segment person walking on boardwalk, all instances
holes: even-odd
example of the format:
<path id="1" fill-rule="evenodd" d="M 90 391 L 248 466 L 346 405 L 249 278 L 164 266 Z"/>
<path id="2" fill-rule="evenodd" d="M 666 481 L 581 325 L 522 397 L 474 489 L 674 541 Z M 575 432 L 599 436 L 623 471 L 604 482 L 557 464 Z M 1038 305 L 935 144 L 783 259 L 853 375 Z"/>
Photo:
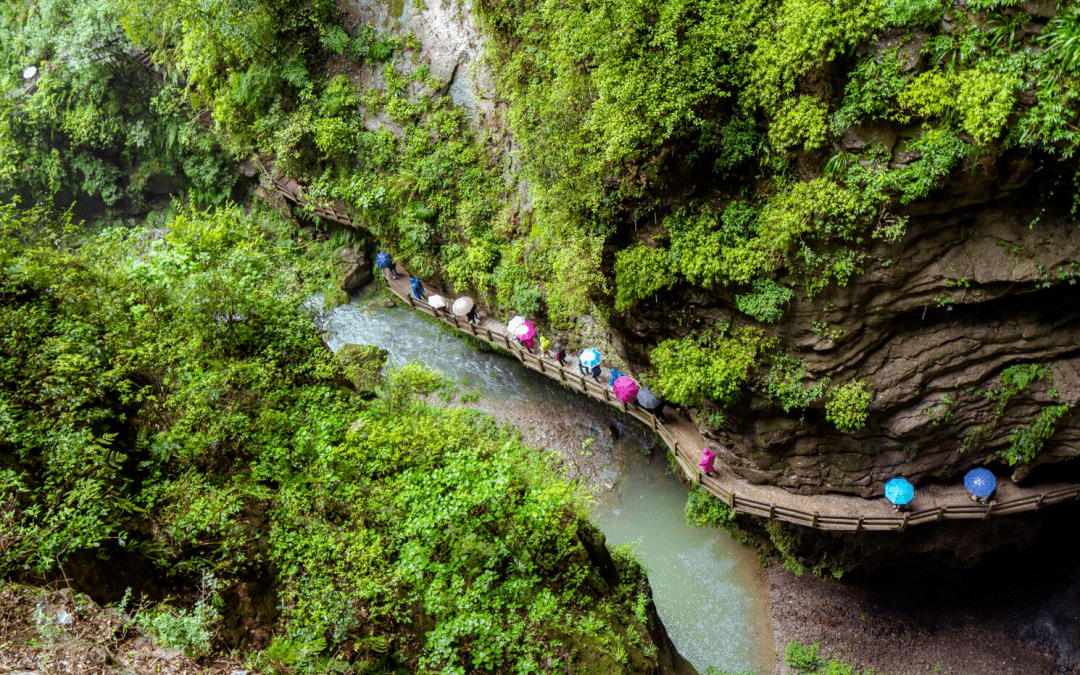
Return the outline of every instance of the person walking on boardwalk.
<path id="1" fill-rule="evenodd" d="M 581 372 L 582 377 L 586 377 L 593 373 L 595 367 L 597 372 L 594 376 L 599 382 L 599 366 L 602 356 L 596 349 L 589 348 L 582 351 L 578 358 L 579 371 Z"/>
<path id="2" fill-rule="evenodd" d="M 609 386 L 613 387 L 615 382 L 619 377 L 623 376 L 623 373 L 617 369 L 613 368 L 610 370 L 609 381 Z"/>
<path id="3" fill-rule="evenodd" d="M 426 291 L 418 278 L 410 276 L 409 280 L 413 295 L 417 300 L 425 300 Z"/>
<path id="4" fill-rule="evenodd" d="M 971 499 L 980 503 L 988 503 L 991 499 L 996 489 L 996 479 L 992 472 L 984 468 L 980 467 L 969 471 L 964 478 L 964 486 L 969 491 Z"/>
<path id="5" fill-rule="evenodd" d="M 703 450 L 703 458 L 699 463 L 706 475 L 711 477 L 715 475 L 715 471 L 713 463 L 716 457 L 716 455 L 709 448 L 705 447 Z"/>
<path id="6" fill-rule="evenodd" d="M 478 317 L 478 307 L 474 304 L 467 314 L 466 316 L 469 322 L 473 324 L 477 324 L 479 322 Z"/>
<path id="7" fill-rule="evenodd" d="M 912 484 L 904 478 L 893 478 L 884 484 L 884 493 L 886 498 L 892 505 L 895 512 L 898 513 L 910 511 L 915 492 Z"/>
<path id="8" fill-rule="evenodd" d="M 591 373 L 592 377 L 598 382 L 602 381 L 601 380 L 602 368 L 598 365 L 592 366 Z"/>
<path id="9" fill-rule="evenodd" d="M 551 344 L 547 338 L 543 336 L 539 336 L 539 344 L 541 355 L 542 357 L 546 357 Z"/>
<path id="10" fill-rule="evenodd" d="M 377 254 L 376 261 L 377 266 L 382 269 L 386 269 L 390 272 L 392 279 L 396 280 L 398 278 L 398 274 L 396 264 L 389 253 L 382 251 Z"/>
<path id="11" fill-rule="evenodd" d="M 554 348 L 554 359 L 558 362 L 560 366 L 565 366 L 566 356 L 566 352 L 564 348 L 560 344 L 556 344 Z"/>

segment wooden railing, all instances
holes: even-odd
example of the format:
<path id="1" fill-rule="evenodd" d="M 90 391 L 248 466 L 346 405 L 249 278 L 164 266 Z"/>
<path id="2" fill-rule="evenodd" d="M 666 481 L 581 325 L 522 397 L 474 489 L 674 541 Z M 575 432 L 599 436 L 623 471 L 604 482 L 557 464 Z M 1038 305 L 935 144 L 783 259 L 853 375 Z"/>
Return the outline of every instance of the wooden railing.
<path id="1" fill-rule="evenodd" d="M 732 476 L 716 477 L 705 476 L 699 471 L 694 457 L 704 445 L 704 440 L 690 448 L 654 415 L 635 405 L 622 402 L 615 397 L 610 387 L 566 369 L 526 350 L 508 336 L 460 318 L 449 312 L 436 310 L 426 302 L 415 298 L 404 289 L 393 284 L 383 275 L 389 290 L 412 308 L 450 325 L 460 331 L 509 351 L 527 367 L 616 408 L 641 422 L 659 436 L 670 449 L 686 477 L 711 493 L 737 512 L 824 530 L 863 531 L 902 531 L 909 526 L 945 520 L 978 519 L 1033 510 L 1080 497 L 1080 485 L 1067 485 L 1019 498 L 986 504 L 971 502 L 952 504 L 900 514 L 878 515 L 811 511 L 753 499 L 741 494 L 740 481 L 749 492 L 755 487 Z M 849 495 L 851 503 L 864 502 L 866 510 L 876 514 L 881 512 L 881 500 L 867 500 Z M 794 499 L 814 500 L 813 496 L 792 495 Z"/>

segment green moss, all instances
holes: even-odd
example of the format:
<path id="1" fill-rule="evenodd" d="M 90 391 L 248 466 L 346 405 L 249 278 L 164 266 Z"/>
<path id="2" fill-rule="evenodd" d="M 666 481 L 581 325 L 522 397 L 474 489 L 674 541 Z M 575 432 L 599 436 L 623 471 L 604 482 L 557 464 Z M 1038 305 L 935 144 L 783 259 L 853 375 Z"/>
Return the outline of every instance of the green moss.
<path id="1" fill-rule="evenodd" d="M 343 375 L 357 394 L 369 396 L 374 395 L 380 382 L 380 372 L 390 354 L 387 350 L 371 345 L 345 344 L 338 351 L 335 356 L 336 361 L 341 365 Z"/>
<path id="2" fill-rule="evenodd" d="M 844 384 L 827 388 L 826 399 L 826 418 L 834 424 L 838 430 L 844 433 L 850 433 L 864 427 L 868 412 L 867 408 L 871 400 L 871 394 L 866 390 L 865 383 L 861 380 L 854 380 Z"/>

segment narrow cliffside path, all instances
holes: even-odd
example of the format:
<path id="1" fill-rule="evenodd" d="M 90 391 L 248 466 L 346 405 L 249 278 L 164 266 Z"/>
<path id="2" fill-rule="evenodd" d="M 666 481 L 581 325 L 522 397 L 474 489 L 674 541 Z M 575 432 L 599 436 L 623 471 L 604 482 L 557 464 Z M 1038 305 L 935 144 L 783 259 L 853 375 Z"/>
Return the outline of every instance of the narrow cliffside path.
<path id="1" fill-rule="evenodd" d="M 897 514 L 883 497 L 872 499 L 840 494 L 799 495 L 776 486 L 752 484 L 720 465 L 716 477 L 704 476 L 697 468 L 701 450 L 707 444 L 694 423 L 680 413 L 670 413 L 668 422 L 660 423 L 655 416 L 635 405 L 628 405 L 616 399 L 610 387 L 578 374 L 576 359 L 566 367 L 528 351 L 510 335 L 505 325 L 487 316 L 477 326 L 444 311 L 440 312 L 411 296 L 407 271 L 399 265 L 401 274 L 394 281 L 385 270 L 382 277 L 391 291 L 411 307 L 428 314 L 466 333 L 510 351 L 526 366 L 617 408 L 646 425 L 665 441 L 689 480 L 697 483 L 738 512 L 825 530 L 854 531 L 902 531 L 910 526 L 943 520 L 982 519 L 995 516 L 1036 510 L 1057 503 L 1080 498 L 1080 484 L 1059 482 L 1020 486 L 1006 480 L 998 483 L 995 501 L 985 505 L 973 502 L 962 485 L 932 485 L 918 488 L 910 513 Z M 301 206 L 308 206 L 301 186 L 294 180 L 275 176 L 261 161 L 256 160 L 270 187 L 288 200 Z M 343 203 L 314 208 L 317 215 L 355 228 Z M 453 295 L 435 289 L 452 304 Z"/>
<path id="2" fill-rule="evenodd" d="M 665 441 L 689 480 L 697 483 L 737 511 L 823 530 L 858 531 L 901 531 L 910 526 L 942 520 L 976 519 L 1034 510 L 1080 497 L 1080 484 L 1058 482 L 1021 487 L 1009 481 L 999 482 L 995 501 L 985 505 L 973 502 L 962 485 L 933 485 L 919 488 L 910 513 L 897 514 L 884 498 L 869 499 L 843 494 L 799 495 L 775 486 L 752 484 L 719 465 L 716 477 L 704 476 L 696 466 L 706 442 L 693 422 L 679 412 L 669 413 L 667 423 L 662 423 L 652 414 L 637 406 L 620 402 L 606 384 L 607 368 L 599 382 L 578 372 L 576 359 L 568 354 L 568 366 L 562 367 L 553 360 L 525 349 L 509 332 L 505 325 L 487 316 L 476 325 L 447 312 L 434 309 L 426 302 L 412 297 L 406 270 L 400 264 L 398 279 L 393 279 L 383 270 L 383 279 L 392 293 L 410 306 L 469 334 L 509 351 L 526 366 L 581 392 L 615 407 L 646 425 Z M 453 295 L 432 287 L 428 292 L 443 295 L 452 305 Z"/>

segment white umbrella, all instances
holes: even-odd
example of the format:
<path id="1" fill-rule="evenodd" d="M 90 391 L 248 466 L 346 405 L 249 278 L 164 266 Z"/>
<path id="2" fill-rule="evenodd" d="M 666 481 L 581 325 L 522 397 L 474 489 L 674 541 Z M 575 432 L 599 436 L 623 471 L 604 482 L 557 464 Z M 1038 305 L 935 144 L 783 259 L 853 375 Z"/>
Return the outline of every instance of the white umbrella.
<path id="1" fill-rule="evenodd" d="M 427 301 L 430 306 L 435 309 L 439 309 L 447 307 L 446 299 L 441 296 L 437 295 L 430 295 L 427 297 Z"/>
<path id="2" fill-rule="evenodd" d="M 527 320 L 521 316 L 515 316 L 508 322 L 507 327 L 510 333 L 514 335 L 518 334 L 517 333 L 517 329 Z"/>
<path id="3" fill-rule="evenodd" d="M 27 66 L 23 71 L 23 75 L 24 79 L 29 80 L 36 76 L 38 72 L 37 66 Z"/>
<path id="4" fill-rule="evenodd" d="M 469 296 L 461 296 L 453 304 L 453 313 L 458 316 L 466 316 L 475 306 L 475 302 Z"/>

